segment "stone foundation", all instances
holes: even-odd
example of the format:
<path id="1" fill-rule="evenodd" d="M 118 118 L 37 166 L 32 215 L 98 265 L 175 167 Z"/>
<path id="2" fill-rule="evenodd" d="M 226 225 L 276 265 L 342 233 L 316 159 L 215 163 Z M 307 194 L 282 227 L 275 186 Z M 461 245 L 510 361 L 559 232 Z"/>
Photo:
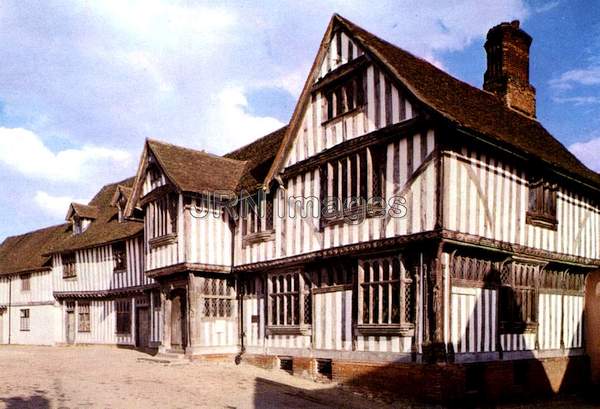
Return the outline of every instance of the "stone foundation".
<path id="1" fill-rule="evenodd" d="M 334 382 L 389 395 L 399 398 L 406 398 L 429 402 L 446 403 L 475 400 L 494 402 L 549 397 L 561 393 L 582 390 L 588 385 L 590 369 L 588 356 L 565 357 L 472 363 L 444 363 L 430 364 L 408 363 L 373 363 L 333 360 L 331 364 L 331 377 Z M 302 357 L 293 357 L 293 375 L 320 381 L 329 380 L 318 372 L 317 359 Z M 243 355 L 243 361 L 266 369 L 279 368 L 278 356 L 263 355 Z"/>

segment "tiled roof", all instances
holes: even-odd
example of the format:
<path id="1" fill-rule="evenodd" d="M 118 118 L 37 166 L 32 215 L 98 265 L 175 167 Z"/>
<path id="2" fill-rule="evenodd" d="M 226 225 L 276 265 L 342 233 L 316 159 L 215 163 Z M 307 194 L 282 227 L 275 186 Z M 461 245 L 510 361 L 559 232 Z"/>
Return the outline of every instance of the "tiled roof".
<path id="1" fill-rule="evenodd" d="M 197 193 L 219 190 L 235 191 L 247 164 L 243 161 L 217 156 L 201 151 L 181 147 L 166 143 L 148 139 L 147 144 L 170 181 L 178 187 L 181 191 Z"/>
<path id="2" fill-rule="evenodd" d="M 225 155 L 225 157 L 242 161 L 247 161 L 247 165 L 238 185 L 239 190 L 253 191 L 262 185 L 287 129 L 287 125 L 267 135 L 262 137 L 251 143 Z"/>
<path id="3" fill-rule="evenodd" d="M 80 217 L 85 218 L 91 219 L 95 219 L 98 215 L 98 208 L 94 206 L 87 205 L 73 202 L 70 206 L 69 212 L 67 216 L 67 221 L 71 214 L 71 210 Z"/>
<path id="4" fill-rule="evenodd" d="M 110 204 L 115 192 L 120 185 L 129 188 L 133 182 L 133 177 L 123 181 L 106 185 L 98 192 L 90 202 L 88 206 L 94 207 L 98 209 L 97 216 L 85 231 L 76 235 L 72 235 L 69 227 L 69 234 L 61 240 L 56 240 L 51 244 L 48 252 L 61 252 L 95 246 L 120 240 L 137 235 L 143 231 L 143 223 L 138 221 L 125 221 L 119 224 L 118 217 L 118 209 Z"/>
<path id="5" fill-rule="evenodd" d="M 8 237 L 0 245 L 0 275 L 44 269 L 48 266 L 49 257 L 45 255 L 49 249 L 50 245 L 56 241 L 61 241 L 70 234 L 68 223 L 36 230 L 22 235 Z"/>
<path id="6" fill-rule="evenodd" d="M 429 63 L 374 35 L 336 14 L 335 18 L 368 50 L 383 62 L 390 70 L 418 99 L 461 127 L 480 133 L 499 142 L 507 144 L 516 150 L 536 157 L 574 176 L 600 187 L 600 175 L 585 166 L 563 145 L 556 139 L 536 120 L 525 116 L 507 107 L 501 99 L 493 94 L 474 87 L 453 77 Z"/>

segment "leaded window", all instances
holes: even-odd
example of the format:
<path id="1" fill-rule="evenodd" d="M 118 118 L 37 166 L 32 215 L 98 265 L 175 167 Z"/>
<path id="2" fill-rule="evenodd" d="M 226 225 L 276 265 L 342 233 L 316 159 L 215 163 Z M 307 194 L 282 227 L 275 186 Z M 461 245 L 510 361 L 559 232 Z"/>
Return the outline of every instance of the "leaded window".
<path id="1" fill-rule="evenodd" d="M 534 331 L 537 325 L 538 291 L 537 287 L 538 272 L 539 266 L 521 263 L 512 262 L 505 265 L 501 268 L 500 277 L 501 283 L 499 299 L 500 305 L 500 330 L 505 333 L 520 333 Z"/>
<path id="2" fill-rule="evenodd" d="M 63 274 L 63 278 L 73 278 L 77 276 L 76 267 L 76 260 L 75 253 L 65 253 L 61 255 Z"/>
<path id="3" fill-rule="evenodd" d="M 359 261 L 358 281 L 358 294 L 359 312 L 358 316 L 359 330 L 376 329 L 380 326 L 402 329 L 409 329 L 413 327 L 415 316 L 414 302 L 415 282 L 411 273 L 405 266 L 400 256 L 385 257 L 368 259 Z"/>
<path id="4" fill-rule="evenodd" d="M 202 285 L 203 311 L 203 316 L 209 318 L 231 318 L 234 314 L 234 310 L 235 292 L 231 284 L 226 279 L 218 278 L 204 278 Z"/>
<path id="5" fill-rule="evenodd" d="M 378 215 L 382 206 L 382 181 L 385 169 L 385 156 L 382 156 L 382 151 L 377 147 L 370 147 L 340 158 L 329 161 L 320 167 L 320 196 L 322 208 L 322 217 L 321 222 L 322 226 L 332 222 L 336 222 L 342 219 L 359 222 L 368 216 Z"/>
<path id="6" fill-rule="evenodd" d="M 364 92 L 363 72 L 361 72 L 341 84 L 335 86 L 325 91 L 325 103 L 324 120 L 328 121 L 352 111 L 357 108 L 361 108 L 365 103 Z"/>
<path id="7" fill-rule="evenodd" d="M 268 276 L 269 296 L 269 326 L 282 327 L 298 326 L 312 323 L 312 314 L 310 292 L 310 284 L 304 276 L 298 272 L 274 273 Z"/>
<path id="8" fill-rule="evenodd" d="M 90 332 L 90 303 L 78 303 L 78 332 Z"/>
<path id="9" fill-rule="evenodd" d="M 127 299 L 120 300 L 115 300 L 116 318 L 116 332 L 119 334 L 131 334 L 131 300 Z"/>

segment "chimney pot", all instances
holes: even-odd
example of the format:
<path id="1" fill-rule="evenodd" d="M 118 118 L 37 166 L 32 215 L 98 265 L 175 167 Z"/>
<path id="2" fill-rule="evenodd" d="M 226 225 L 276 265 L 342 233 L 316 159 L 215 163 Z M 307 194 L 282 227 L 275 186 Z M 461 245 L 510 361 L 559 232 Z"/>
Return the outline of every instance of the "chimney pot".
<path id="1" fill-rule="evenodd" d="M 532 39 L 527 33 L 520 28 L 520 23 L 517 19 L 509 23 L 505 22 L 491 28 L 488 32 L 485 47 L 487 54 L 487 69 L 484 75 L 484 90 L 491 92 L 501 98 L 508 107 L 530 117 L 536 117 L 535 88 L 529 83 L 529 51 Z"/>

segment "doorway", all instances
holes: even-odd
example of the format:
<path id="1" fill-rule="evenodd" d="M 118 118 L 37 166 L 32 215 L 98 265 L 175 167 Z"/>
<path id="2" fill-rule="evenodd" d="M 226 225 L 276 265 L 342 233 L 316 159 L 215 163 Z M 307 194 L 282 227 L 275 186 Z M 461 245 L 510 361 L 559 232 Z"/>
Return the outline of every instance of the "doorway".
<path id="1" fill-rule="evenodd" d="M 66 340 L 68 344 L 73 344 L 75 341 L 75 312 L 73 311 L 67 311 L 66 326 Z"/>
<path id="2" fill-rule="evenodd" d="M 150 331 L 150 315 L 148 307 L 137 307 L 136 310 L 136 346 L 140 348 L 148 348 L 150 339 L 149 335 Z"/>
<path id="3" fill-rule="evenodd" d="M 184 351 L 187 345 L 187 327 L 186 323 L 187 311 L 186 294 L 185 290 L 179 289 L 172 292 L 171 299 L 171 348 L 176 351 Z"/>
<path id="4" fill-rule="evenodd" d="M 4 319 L 3 321 L 4 315 L 4 310 L 1 310 L 0 308 L 0 344 L 4 344 L 5 343 L 4 336 Z"/>

